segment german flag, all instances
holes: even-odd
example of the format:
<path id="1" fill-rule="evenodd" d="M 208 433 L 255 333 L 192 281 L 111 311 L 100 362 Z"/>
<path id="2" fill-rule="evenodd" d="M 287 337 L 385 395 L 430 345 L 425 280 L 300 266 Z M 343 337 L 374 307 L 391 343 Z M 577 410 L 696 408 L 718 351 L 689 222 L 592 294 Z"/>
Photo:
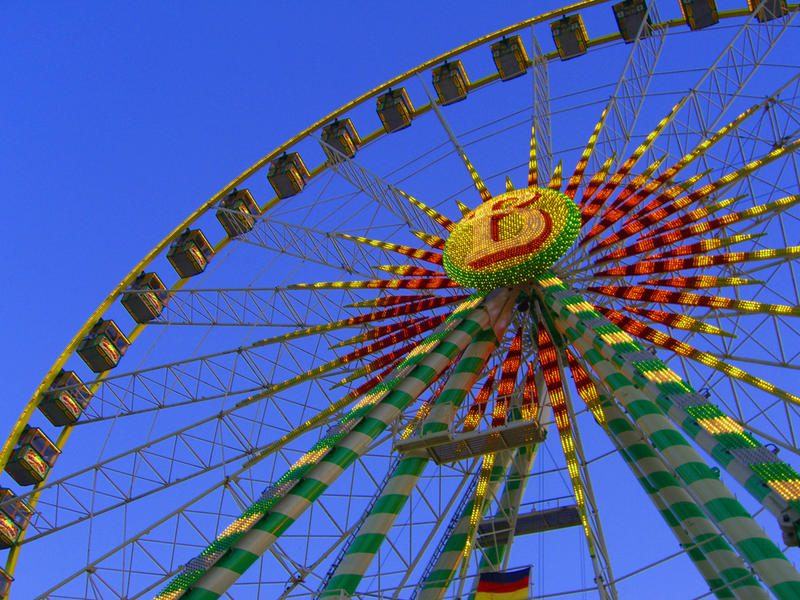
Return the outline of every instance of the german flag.
<path id="1" fill-rule="evenodd" d="M 531 566 L 517 570 L 501 572 L 489 572 L 481 573 L 474 600 L 527 600 L 529 596 L 529 579 Z"/>

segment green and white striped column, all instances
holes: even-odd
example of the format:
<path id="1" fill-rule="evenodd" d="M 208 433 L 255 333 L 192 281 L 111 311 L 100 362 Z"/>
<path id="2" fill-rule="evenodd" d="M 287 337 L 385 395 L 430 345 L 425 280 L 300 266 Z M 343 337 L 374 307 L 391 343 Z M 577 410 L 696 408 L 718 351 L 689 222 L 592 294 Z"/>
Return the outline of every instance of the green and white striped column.
<path id="1" fill-rule="evenodd" d="M 457 524 L 452 532 L 428 577 L 422 584 L 422 588 L 417 596 L 417 600 L 440 600 L 446 592 L 464 557 L 464 550 L 469 540 L 470 525 L 475 499 L 473 498 L 464 508 Z M 487 486 L 486 498 L 496 495 L 500 484 L 504 479 L 513 455 L 516 451 L 506 450 L 497 453 L 493 467 Z M 483 503 L 484 510 L 489 503 Z"/>
<path id="2" fill-rule="evenodd" d="M 353 543 L 321 593 L 320 598 L 335 598 L 348 597 L 353 594 L 405 504 L 416 486 L 420 477 L 430 460 L 427 456 L 409 456 L 400 461 L 380 496 L 362 525 Z M 476 382 L 486 361 L 502 339 L 508 326 L 515 298 L 509 294 L 505 305 L 496 304 L 497 314 L 490 314 L 489 325 L 480 331 L 466 349 L 447 381 L 428 417 L 434 414 L 443 415 L 452 413 L 446 407 L 458 407 Z"/>
<path id="3" fill-rule="evenodd" d="M 578 295 L 551 274 L 542 277 L 539 281 L 551 307 L 566 320 L 575 323 L 576 330 L 590 341 L 600 339 L 595 349 L 614 362 L 620 370 L 653 398 L 663 412 L 778 519 L 781 526 L 794 534 L 793 528 L 800 523 L 800 475 L 789 465 L 781 460 L 708 399 L 697 392 L 661 361 L 644 350 L 642 346 L 596 311 Z"/>
<path id="4" fill-rule="evenodd" d="M 550 312 L 558 329 L 580 349 L 582 354 L 605 384 L 620 401 L 636 423 L 703 507 L 745 559 L 779 599 L 800 599 L 800 575 L 772 541 L 710 469 L 646 393 L 619 371 L 626 361 L 611 344 L 628 344 L 633 342 L 627 335 L 605 319 L 588 304 L 551 274 L 540 278 L 536 291 Z M 711 561 L 713 555 L 706 553 Z"/>
<path id="5" fill-rule="evenodd" d="M 731 556 L 732 550 L 715 525 L 703 514 L 700 508 L 684 489 L 638 428 L 630 420 L 595 380 L 596 400 L 602 411 L 604 418 L 601 424 L 667 524 L 698 570 L 718 598 L 727 599 L 736 597 L 724 580 L 720 572 L 727 572 L 731 585 L 740 591 L 738 597 L 757 598 L 769 598 L 768 594 L 751 575 L 750 571 L 738 555 Z M 709 560 L 705 553 L 714 553 L 715 563 L 723 562 L 731 566 L 719 570 Z M 686 529 L 684 521 L 691 527 Z"/>

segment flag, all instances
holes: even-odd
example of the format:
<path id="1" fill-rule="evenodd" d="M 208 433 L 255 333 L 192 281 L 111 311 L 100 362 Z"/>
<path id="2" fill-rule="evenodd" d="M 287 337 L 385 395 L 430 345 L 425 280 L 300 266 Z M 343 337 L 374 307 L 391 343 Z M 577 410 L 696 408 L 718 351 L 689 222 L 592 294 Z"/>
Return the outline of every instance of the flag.
<path id="1" fill-rule="evenodd" d="M 502 572 L 483 572 L 480 576 L 474 600 L 527 600 L 529 596 L 529 584 L 530 566 L 518 570 Z"/>

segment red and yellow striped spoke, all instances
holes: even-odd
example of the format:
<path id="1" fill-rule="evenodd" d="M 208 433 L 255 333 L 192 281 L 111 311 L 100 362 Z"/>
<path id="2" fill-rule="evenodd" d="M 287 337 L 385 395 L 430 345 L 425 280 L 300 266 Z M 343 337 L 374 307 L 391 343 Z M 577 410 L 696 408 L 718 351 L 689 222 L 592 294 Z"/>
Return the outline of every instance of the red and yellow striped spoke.
<path id="1" fill-rule="evenodd" d="M 461 294 L 456 296 L 444 297 L 397 296 L 387 297 L 378 300 L 387 301 L 392 298 L 405 298 L 405 303 L 379 311 L 375 311 L 345 319 L 293 331 L 256 342 L 253 346 L 262 346 L 340 329 L 349 328 L 359 325 L 435 309 L 452 303 L 460 301 L 470 296 Z M 350 307 L 375 306 L 374 301 L 367 303 L 356 303 Z"/>
<path id="2" fill-rule="evenodd" d="M 620 239 L 624 239 L 653 225 L 679 211 L 718 191 L 727 187 L 772 162 L 800 148 L 800 138 L 787 145 L 774 150 L 762 158 L 752 161 L 743 167 L 726 175 L 712 183 L 682 197 L 676 199 L 661 208 L 657 198 L 649 204 L 627 222 L 619 233 Z"/>
<path id="3" fill-rule="evenodd" d="M 456 150 L 465 165 L 466 166 L 474 185 L 480 196 L 483 203 L 493 198 L 474 167 L 464 152 L 459 146 Z"/>
<path id="4" fill-rule="evenodd" d="M 562 170 L 563 168 L 561 160 L 555 167 L 550 180 L 547 186 L 550 189 L 557 191 L 561 190 L 562 180 Z"/>
<path id="5" fill-rule="evenodd" d="M 761 281 L 737 277 L 710 276 L 702 275 L 700 276 L 680 277 L 676 277 L 660 279 L 649 279 L 642 282 L 645 285 L 664 287 L 671 287 L 685 289 L 701 289 L 760 284 L 764 283 Z"/>
<path id="6" fill-rule="evenodd" d="M 586 499 L 580 474 L 578 458 L 570 420 L 556 348 L 544 325 L 540 323 L 538 330 L 538 358 L 546 384 L 549 397 L 572 485 L 575 499 L 587 539 L 591 545 L 591 533 L 586 512 Z"/>
<path id="7" fill-rule="evenodd" d="M 730 213 L 708 221 L 692 225 L 689 229 L 699 233 L 703 233 L 743 221 L 782 211 L 796 204 L 800 201 L 800 195 L 792 195 L 780 199 L 776 201 L 755 206 L 742 211 Z M 647 236 L 661 233 L 675 228 L 672 224 L 676 222 L 677 218 L 651 232 L 647 232 Z"/>
<path id="8" fill-rule="evenodd" d="M 410 203 L 428 216 L 431 220 L 449 231 L 453 229 L 455 223 L 445 216 L 403 191 L 396 188 L 393 188 Z"/>
<path id="9" fill-rule="evenodd" d="M 521 412 L 522 420 L 527 421 L 535 419 L 538 413 L 539 409 L 538 391 L 536 386 L 535 369 L 533 362 L 528 362 L 527 366 L 528 368 L 524 384 L 521 406 Z"/>
<path id="10" fill-rule="evenodd" d="M 384 375 L 390 372 L 397 363 L 417 345 L 416 340 L 393 350 L 381 356 L 362 367 L 355 370 L 339 382 L 334 387 L 345 385 L 350 382 L 375 372 L 382 368 L 386 367 L 386 371 L 380 375 Z"/>
<path id="11" fill-rule="evenodd" d="M 493 367 L 480 390 L 473 403 L 468 410 L 463 423 L 462 432 L 467 432 L 475 430 L 479 424 L 485 413 L 495 380 L 497 367 Z"/>
<path id="12" fill-rule="evenodd" d="M 566 195 L 572 199 L 574 199 L 589 160 L 594 150 L 595 145 L 603 126 L 608 110 L 607 106 L 603 111 L 593 131 L 571 177 L 568 182 L 565 192 Z"/>
<path id="13" fill-rule="evenodd" d="M 380 265 L 375 267 L 376 268 L 383 271 L 404 277 L 446 277 L 444 272 L 431 270 L 421 267 L 406 265 Z"/>
<path id="14" fill-rule="evenodd" d="M 393 332 L 370 344 L 361 347 L 347 354 L 340 359 L 346 363 L 363 357 L 410 338 L 421 333 L 428 331 L 436 327 L 444 321 L 447 316 L 445 313 L 441 315 L 433 316 L 407 326 L 398 331 Z"/>
<path id="15" fill-rule="evenodd" d="M 606 428 L 606 419 L 605 414 L 600 403 L 600 399 L 595 385 L 588 373 L 580 364 L 571 352 L 568 349 L 566 352 L 568 363 L 578 394 L 592 413 L 597 421 L 602 427 Z"/>
<path id="16" fill-rule="evenodd" d="M 673 229 L 677 229 L 696 222 L 721 210 L 741 200 L 746 195 L 740 195 L 725 199 L 710 205 L 694 209 L 679 217 L 672 219 L 663 225 L 652 230 L 642 234 L 643 237 L 647 237 L 668 231 Z"/>
<path id="17" fill-rule="evenodd" d="M 616 243 L 631 236 L 644 228 L 644 226 L 638 229 L 639 221 L 634 221 L 630 220 L 625 223 L 620 231 L 613 233 L 599 242 L 590 250 L 590 254 L 596 253 L 606 247 Z M 706 172 L 697 174 L 683 182 L 677 184 L 660 194 L 655 200 L 658 201 L 668 202 L 673 201 L 690 188 L 707 174 Z M 639 194 L 626 201 L 620 209 L 637 199 Z"/>
<path id="18" fill-rule="evenodd" d="M 349 304 L 344 307 L 378 307 L 393 306 L 411 303 L 416 307 L 425 302 L 433 300 L 447 304 L 453 303 L 469 297 L 469 294 L 462 294 L 444 297 L 422 296 L 417 294 L 413 295 L 389 295 Z M 444 304 L 437 304 L 438 307 Z"/>
<path id="19" fill-rule="evenodd" d="M 591 232 L 589 237 L 593 237 L 623 217 L 658 189 L 666 182 L 672 180 L 678 173 L 705 153 L 714 145 L 736 128 L 762 105 L 756 105 L 741 114 L 733 121 L 719 130 L 712 136 L 699 144 L 690 152 L 684 156 L 675 164 L 647 185 L 643 190 L 626 202 L 613 207 L 604 217 L 601 230 Z"/>
<path id="20" fill-rule="evenodd" d="M 528 172 L 528 187 L 534 187 L 538 186 L 538 175 L 537 152 L 537 145 L 535 131 L 535 123 L 531 127 L 531 133 Z"/>
<path id="21" fill-rule="evenodd" d="M 455 288 L 461 285 L 447 277 L 431 277 L 429 278 L 415 278 L 391 280 L 376 280 L 320 282 L 303 284 L 291 284 L 286 288 L 295 290 L 310 289 L 432 289 Z"/>
<path id="22" fill-rule="evenodd" d="M 653 174 L 663 163 L 666 159 L 668 155 L 664 155 L 658 158 L 645 168 L 643 172 L 633 178 L 626 186 L 623 190 L 604 210 L 602 214 L 603 218 L 609 216 L 612 211 L 617 208 L 626 201 L 634 194 L 640 191 L 646 184 L 650 182 Z M 602 220 L 601 222 L 596 227 L 602 224 Z"/>
<path id="23" fill-rule="evenodd" d="M 739 222 L 757 218 L 771 213 L 775 213 L 786 209 L 800 201 L 800 195 L 792 195 L 770 203 L 758 205 L 742 211 L 730 213 L 717 218 L 702 222 L 693 224 L 676 232 L 671 226 L 667 234 L 666 224 L 653 232 L 649 232 L 642 236 L 650 239 L 663 239 L 675 233 L 682 233 L 684 238 L 693 235 L 698 235 L 710 232 Z"/>
<path id="24" fill-rule="evenodd" d="M 492 417 L 492 427 L 500 427 L 505 425 L 513 393 L 516 386 L 516 382 L 519 369 L 521 362 L 521 354 L 523 330 L 520 328 L 512 340 L 507 354 L 502 365 L 501 376 L 499 380 Z"/>
<path id="25" fill-rule="evenodd" d="M 411 319 L 401 320 L 387 325 L 375 326 L 362 333 L 340 342 L 331 346 L 332 349 L 341 347 L 354 345 L 366 341 L 377 339 L 384 336 L 407 327 L 422 320 L 424 317 L 416 317 Z"/>
<path id="26" fill-rule="evenodd" d="M 746 313 L 763 313 L 775 315 L 792 316 L 800 316 L 800 307 L 764 303 L 746 300 L 739 300 L 715 296 L 646 288 L 638 286 L 593 286 L 586 289 L 591 293 L 599 294 L 620 299 L 644 302 L 672 304 L 720 309 L 728 309 Z"/>
<path id="27" fill-rule="evenodd" d="M 360 236 L 353 236 L 348 234 L 338 233 L 338 237 L 359 243 L 398 253 L 402 255 L 439 265 L 443 264 L 442 254 L 411 247 L 372 239 Z"/>
<path id="28" fill-rule="evenodd" d="M 716 238 L 708 239 L 667 250 L 650 255 L 644 260 L 651 261 L 662 259 L 673 258 L 703 254 L 715 250 L 728 247 L 763 237 L 763 234 L 748 234 L 738 235 L 722 238 Z"/>
<path id="29" fill-rule="evenodd" d="M 577 207 L 581 210 L 591 198 L 604 182 L 609 173 L 614 160 L 616 156 L 615 152 L 606 160 L 599 170 L 590 180 Z"/>
<path id="30" fill-rule="evenodd" d="M 599 264 L 645 253 L 650 253 L 655 250 L 674 244 L 681 241 L 707 233 L 707 231 L 695 230 L 692 226 L 679 230 L 674 230 L 657 236 L 647 237 L 635 243 L 599 257 L 595 260 L 595 264 Z M 701 243 L 705 242 L 708 250 L 716 249 L 722 246 L 720 238 L 705 239 Z M 747 236 L 734 236 L 738 241 L 745 241 L 753 238 L 754 233 Z M 677 253 L 678 256 L 695 253 L 685 249 L 684 254 Z M 652 259 L 662 256 L 649 254 L 647 258 Z M 695 247 L 696 243 L 683 247 L 686 248 Z M 666 252 L 677 252 L 677 248 Z M 734 241 L 727 244 L 739 243 Z"/>
<path id="31" fill-rule="evenodd" d="M 600 222 L 595 225 L 584 238 L 580 240 L 579 245 L 583 245 L 615 222 L 620 217 L 614 218 L 617 213 L 617 209 L 626 202 L 635 193 L 640 191 L 650 180 L 650 178 L 655 171 L 667 157 L 663 157 L 656 160 L 647 167 L 644 172 L 633 178 L 614 201 L 612 204 L 607 207 L 602 216 Z M 596 214 L 608 196 L 602 199 L 602 191 L 595 199 L 584 208 L 584 212 L 587 216 L 587 220 Z M 609 190 L 609 196 L 612 190 Z"/>
<path id="32" fill-rule="evenodd" d="M 734 335 L 724 331 L 717 327 L 708 324 L 704 322 L 682 314 L 663 311 L 626 306 L 624 310 L 672 328 L 701 333 L 723 336 L 735 337 Z"/>
<path id="33" fill-rule="evenodd" d="M 739 368 L 733 366 L 711 355 L 663 333 L 657 331 L 612 309 L 596 306 L 597 310 L 613 323 L 629 334 L 648 341 L 657 346 L 700 363 L 708 367 L 719 371 L 730 377 L 737 379 L 779 398 L 800 405 L 800 397 L 784 390 Z M 652 371 L 653 381 L 660 382 L 664 380 L 679 381 L 679 377 L 665 366 L 659 371 Z"/>
<path id="34" fill-rule="evenodd" d="M 800 254 L 800 246 L 792 246 L 787 248 L 777 249 L 769 249 L 746 252 L 737 252 L 705 256 L 698 256 L 683 258 L 673 258 L 665 260 L 643 261 L 630 265 L 611 268 L 592 274 L 599 277 L 606 276 L 645 275 L 657 273 L 665 273 L 691 269 L 749 262 L 755 261 L 794 257 Z"/>
<path id="35" fill-rule="evenodd" d="M 673 107 L 669 114 L 664 117 L 648 135 L 645 139 L 634 151 L 629 158 L 625 160 L 617 171 L 593 200 L 582 207 L 582 224 L 588 222 L 599 210 L 623 180 L 631 171 L 643 154 L 647 151 L 666 125 L 671 121 L 678 110 L 683 106 L 687 97 L 684 97 Z"/>
<path id="36" fill-rule="evenodd" d="M 412 235 L 413 234 L 426 244 L 435 249 L 444 250 L 445 244 L 445 240 L 438 236 L 430 234 L 420 231 L 411 231 Z"/>
<path id="37" fill-rule="evenodd" d="M 472 209 L 471 209 L 460 201 L 456 199 L 456 204 L 462 215 L 463 216 L 465 216 L 470 213 Z"/>

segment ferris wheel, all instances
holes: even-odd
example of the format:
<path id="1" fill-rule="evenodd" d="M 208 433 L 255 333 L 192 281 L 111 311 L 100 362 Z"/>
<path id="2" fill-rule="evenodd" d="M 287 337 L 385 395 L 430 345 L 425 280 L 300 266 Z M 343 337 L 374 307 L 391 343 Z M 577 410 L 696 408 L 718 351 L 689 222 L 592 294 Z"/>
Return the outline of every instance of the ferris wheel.
<path id="1" fill-rule="evenodd" d="M 48 372 L 3 445 L 0 540 L 6 555 L 0 586 L 4 598 L 21 583 L 37 598 L 478 598 L 489 589 L 535 598 L 647 597 L 798 598 L 797 529 L 800 525 L 799 418 L 800 288 L 797 283 L 800 122 L 797 5 L 767 0 L 725 11 L 712 1 L 588 0 L 522 21 L 432 59 L 356 98 L 282 144 L 199 207 L 138 263 L 86 322 Z"/>

